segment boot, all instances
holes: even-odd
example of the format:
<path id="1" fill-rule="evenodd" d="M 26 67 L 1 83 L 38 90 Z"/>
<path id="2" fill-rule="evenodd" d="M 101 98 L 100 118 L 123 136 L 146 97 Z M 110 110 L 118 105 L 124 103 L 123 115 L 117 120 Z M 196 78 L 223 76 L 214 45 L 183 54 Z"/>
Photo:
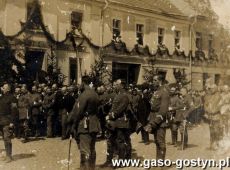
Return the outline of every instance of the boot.
<path id="1" fill-rule="evenodd" d="M 90 167 L 90 161 L 88 157 L 86 155 L 82 154 L 81 155 L 81 161 L 80 166 L 80 170 L 91 170 Z"/>
<path id="2" fill-rule="evenodd" d="M 157 148 L 157 151 L 156 160 L 161 160 L 159 159 L 164 160 L 165 160 L 166 148 Z"/>
<path id="3" fill-rule="evenodd" d="M 175 145 L 173 146 L 177 145 L 177 133 L 175 132 L 173 132 L 172 137 L 172 145 Z"/>
<path id="4" fill-rule="evenodd" d="M 98 166 L 101 168 L 110 168 L 115 169 L 115 167 L 113 167 L 112 160 L 113 156 L 111 155 L 107 155 L 106 161 L 102 164 Z"/>
<path id="5" fill-rule="evenodd" d="M 96 160 L 96 152 L 92 151 L 90 158 L 89 162 L 90 160 L 90 166 L 91 170 L 95 170 Z"/>

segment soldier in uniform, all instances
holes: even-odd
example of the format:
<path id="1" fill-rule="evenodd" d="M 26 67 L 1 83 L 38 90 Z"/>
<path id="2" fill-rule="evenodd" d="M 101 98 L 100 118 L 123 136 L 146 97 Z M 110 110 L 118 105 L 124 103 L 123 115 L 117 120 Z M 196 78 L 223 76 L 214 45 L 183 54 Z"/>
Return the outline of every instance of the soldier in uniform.
<path id="1" fill-rule="evenodd" d="M 24 143 L 28 141 L 29 133 L 30 133 L 29 122 L 29 115 L 30 99 L 30 95 L 25 85 L 21 89 L 21 95 L 18 100 L 18 104 L 19 118 L 20 127 L 19 130 L 19 135 L 23 137 L 24 139 L 21 141 Z"/>
<path id="2" fill-rule="evenodd" d="M 105 133 L 105 118 L 104 107 L 107 101 L 106 100 L 107 93 L 106 95 L 104 86 L 101 86 L 97 88 L 97 92 L 99 96 L 99 112 L 98 117 L 100 121 L 101 125 L 102 133 L 99 137 L 100 139 L 104 139 L 105 135 L 104 137 Z"/>
<path id="3" fill-rule="evenodd" d="M 178 95 L 177 91 L 176 93 L 176 88 L 174 87 L 173 86 L 170 90 L 170 102 L 169 106 L 170 124 L 171 134 L 172 142 L 171 144 L 175 146 L 177 146 L 178 134 L 179 123 L 177 119 L 178 115 L 177 112 L 178 112 L 177 110 L 181 109 L 182 102 Z"/>
<path id="4" fill-rule="evenodd" d="M 220 111 L 222 119 L 222 123 L 224 127 L 224 132 L 227 137 L 229 134 L 229 127 L 230 111 L 230 96 L 229 89 L 228 85 L 224 85 L 222 89 L 221 96 L 220 107 L 221 105 Z"/>
<path id="5" fill-rule="evenodd" d="M 114 155 L 115 147 L 117 147 L 118 155 L 118 159 L 130 159 L 131 157 L 131 148 L 130 129 L 130 125 L 129 118 L 127 114 L 127 111 L 129 103 L 129 99 L 127 94 L 124 88 L 125 88 L 125 84 L 119 79 L 118 80 L 114 82 L 114 89 L 117 93 L 112 103 L 112 107 L 109 113 L 106 117 L 107 125 L 106 125 L 109 130 L 107 136 L 107 155 L 106 162 L 100 166 L 102 168 L 110 167 L 113 168 L 112 161 Z"/>
<path id="6" fill-rule="evenodd" d="M 18 108 L 16 108 L 13 112 L 13 122 L 15 129 L 14 128 L 15 137 L 19 138 L 19 115 Z M 18 86 L 17 88 L 16 86 L 14 95 L 18 102 L 18 100 L 21 94 L 21 90 Z"/>
<path id="7" fill-rule="evenodd" d="M 61 136 L 61 123 L 59 113 L 60 109 L 59 105 L 61 101 L 63 96 L 62 97 L 62 93 L 60 89 L 58 89 L 57 84 L 53 84 L 52 87 L 52 91 L 54 98 L 53 114 L 52 119 L 53 121 L 52 126 L 53 136 Z"/>
<path id="8" fill-rule="evenodd" d="M 91 83 L 89 76 L 83 76 L 82 79 L 82 84 L 80 88 L 82 92 L 79 97 L 75 104 L 71 113 L 68 119 L 68 121 L 69 125 L 73 125 L 76 132 L 75 133 L 75 137 L 77 141 L 80 151 L 80 158 L 81 160 L 80 165 L 80 169 L 83 170 L 92 170 L 95 168 L 96 158 L 96 152 L 95 148 L 96 138 L 97 134 L 101 131 L 100 124 L 98 117 L 98 114 L 99 98 L 97 94 L 94 90 L 89 87 L 90 81 Z"/>
<path id="9" fill-rule="evenodd" d="M 37 87 L 35 86 L 32 87 L 32 88 L 30 108 L 31 119 L 33 132 L 35 136 L 36 137 L 37 137 L 41 134 L 41 130 L 40 118 L 41 112 L 40 114 L 42 104 L 42 100 L 41 93 L 40 95 L 37 91 Z"/>
<path id="10" fill-rule="evenodd" d="M 75 100 L 74 96 L 71 95 L 71 93 L 68 93 L 67 88 L 65 85 L 64 88 L 63 86 L 61 90 L 62 92 L 62 97 L 59 103 L 59 109 L 61 120 L 62 135 L 61 139 L 64 140 L 68 138 L 67 133 L 67 120 L 68 116 L 72 109 L 75 102 Z"/>
<path id="11" fill-rule="evenodd" d="M 205 118 L 209 121 L 210 137 L 210 148 L 211 150 L 215 150 L 217 149 L 219 145 L 219 141 L 222 139 L 223 135 L 223 133 L 221 125 L 221 117 L 220 110 L 221 104 L 220 106 L 221 97 L 220 93 L 219 93 L 216 85 L 214 84 L 210 84 L 207 90 L 207 93 L 204 99 Z"/>
<path id="12" fill-rule="evenodd" d="M 54 137 L 53 136 L 53 124 L 54 108 L 55 96 L 52 92 L 50 88 L 48 88 L 46 92 L 46 94 L 44 98 L 43 105 L 42 105 L 44 110 L 46 114 L 47 126 L 47 134 L 46 134 L 48 138 Z"/>
<path id="13" fill-rule="evenodd" d="M 156 159 L 159 160 L 159 159 L 163 160 L 165 159 L 166 151 L 166 145 L 165 141 L 166 133 L 166 119 L 169 106 L 169 101 L 170 99 L 168 90 L 166 88 L 163 84 L 163 78 L 159 75 L 157 75 L 153 77 L 153 85 L 156 90 L 152 96 L 150 101 L 151 107 L 151 112 L 149 116 L 149 120 L 147 125 L 144 128 L 147 132 L 155 134 L 154 135 L 156 147 Z"/>
<path id="14" fill-rule="evenodd" d="M 0 121 L 1 131 L 3 131 L 3 139 L 6 152 L 6 162 L 11 162 L 12 160 L 12 144 L 11 139 L 13 138 L 14 126 L 12 122 L 12 119 L 13 111 L 15 111 L 17 107 L 17 100 L 10 92 L 11 88 L 9 84 L 4 84 L 1 89 L 3 93 L 3 94 L 0 98 Z"/>
<path id="15" fill-rule="evenodd" d="M 149 97 L 148 89 L 144 89 L 140 98 L 139 103 L 138 101 L 137 114 L 137 118 L 140 123 L 144 126 L 148 123 L 148 118 L 151 110 L 151 106 L 149 100 L 150 100 Z M 142 128 L 141 130 L 142 142 L 146 144 L 147 146 L 150 142 L 149 141 L 149 134 Z"/>
<path id="16" fill-rule="evenodd" d="M 188 93 L 186 88 L 181 88 L 180 92 L 180 96 L 179 96 L 182 102 L 180 102 L 180 104 L 177 109 L 175 120 L 178 124 L 179 122 L 179 129 L 181 136 L 181 146 L 177 149 L 181 150 L 185 149 L 188 145 L 188 135 L 187 124 L 187 120 L 190 115 L 194 110 L 194 105 L 192 97 Z"/>

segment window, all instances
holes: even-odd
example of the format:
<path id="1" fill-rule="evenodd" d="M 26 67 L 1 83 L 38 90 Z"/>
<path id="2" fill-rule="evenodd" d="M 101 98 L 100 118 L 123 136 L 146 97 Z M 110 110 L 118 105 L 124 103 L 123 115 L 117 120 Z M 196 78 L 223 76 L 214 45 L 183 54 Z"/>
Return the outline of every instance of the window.
<path id="1" fill-rule="evenodd" d="M 143 41 L 144 31 L 144 25 L 142 24 L 136 24 L 136 36 L 137 42 L 138 44 L 143 45 Z"/>
<path id="2" fill-rule="evenodd" d="M 220 81 L 220 77 L 221 79 L 220 74 L 215 74 L 215 84 L 218 85 Z"/>
<path id="3" fill-rule="evenodd" d="M 164 40 L 164 34 L 165 30 L 162 28 L 158 28 L 158 44 L 163 44 Z"/>
<path id="4" fill-rule="evenodd" d="M 211 51 L 213 46 L 213 35 L 211 34 L 209 34 L 208 39 L 208 47 L 209 51 Z"/>
<path id="5" fill-rule="evenodd" d="M 203 87 L 205 87 L 207 82 L 208 77 L 209 79 L 208 73 L 203 73 Z"/>
<path id="6" fill-rule="evenodd" d="M 69 68 L 70 72 L 69 70 L 70 78 L 70 83 L 73 83 L 75 81 L 76 82 L 78 77 L 77 76 L 77 64 L 76 59 L 70 58 L 69 59 Z"/>
<path id="7" fill-rule="evenodd" d="M 175 34 L 174 37 L 175 35 L 174 40 L 175 46 L 179 46 L 178 45 L 180 46 L 181 32 L 182 31 L 175 31 L 174 34 Z"/>
<path id="8" fill-rule="evenodd" d="M 78 12 L 72 12 L 71 15 L 71 24 L 72 28 L 76 28 L 77 29 L 81 28 L 82 20 L 82 13 Z"/>
<path id="9" fill-rule="evenodd" d="M 196 32 L 196 47 L 198 50 L 202 50 L 202 34 L 200 32 Z"/>
<path id="10" fill-rule="evenodd" d="M 113 19 L 113 39 L 116 39 L 116 37 L 120 36 L 121 30 L 121 20 Z"/>

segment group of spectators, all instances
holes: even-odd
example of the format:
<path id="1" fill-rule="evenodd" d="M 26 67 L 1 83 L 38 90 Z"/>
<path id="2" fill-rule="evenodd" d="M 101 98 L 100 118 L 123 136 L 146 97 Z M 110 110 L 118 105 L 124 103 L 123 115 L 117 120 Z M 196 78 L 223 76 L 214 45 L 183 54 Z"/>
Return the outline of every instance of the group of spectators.
<path id="1" fill-rule="evenodd" d="M 14 85 L 12 91 L 17 100 L 18 109 L 14 111 L 12 116 L 15 129 L 15 136 L 18 138 L 23 138 L 22 142 L 27 142 L 31 136 L 33 137 L 47 136 L 48 138 L 55 137 L 60 137 L 64 139 L 68 138 L 67 131 L 68 131 L 67 124 L 68 115 L 71 111 L 80 93 L 79 86 L 75 85 L 58 87 L 56 84 L 50 85 L 34 83 L 34 85 L 30 89 L 24 84 L 18 84 Z M 149 101 L 153 90 L 149 87 L 137 86 L 130 84 L 126 89 L 128 93 L 130 102 L 130 109 L 135 115 L 135 119 L 144 124 L 146 124 L 151 108 Z M 113 100 L 115 95 L 112 86 L 106 86 L 102 85 L 96 88 L 95 89 L 99 96 L 100 101 L 99 114 L 102 127 L 104 127 L 105 122 L 104 120 L 105 114 L 109 112 Z M 203 114 L 203 106 L 205 91 L 190 91 L 188 92 L 192 97 L 196 108 L 197 108 L 189 118 L 189 122 L 193 124 L 199 123 L 201 119 L 201 115 Z M 142 137 L 143 141 L 148 142 L 148 138 L 145 137 L 145 131 L 142 131 L 143 136 Z M 104 138 L 104 128 L 102 128 L 102 133 L 100 137 Z"/>

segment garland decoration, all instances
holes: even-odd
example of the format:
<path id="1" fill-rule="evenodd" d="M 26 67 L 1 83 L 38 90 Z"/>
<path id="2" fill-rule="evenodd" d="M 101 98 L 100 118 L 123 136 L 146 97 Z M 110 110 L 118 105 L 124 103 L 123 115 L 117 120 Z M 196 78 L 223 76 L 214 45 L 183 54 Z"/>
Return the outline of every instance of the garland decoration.
<path id="1" fill-rule="evenodd" d="M 86 36 L 82 31 L 83 30 L 78 29 L 78 31 L 83 38 L 90 47 L 99 50 L 111 47 L 117 52 L 120 52 L 120 49 L 126 54 L 131 55 L 142 55 L 152 57 L 171 57 L 174 55 L 178 56 L 182 56 L 185 58 L 189 58 L 190 54 L 186 55 L 185 56 L 184 52 L 178 52 L 175 48 L 174 53 L 170 54 L 168 48 L 164 45 L 158 45 L 157 51 L 153 54 L 150 51 L 148 46 L 143 47 L 138 44 L 137 43 L 131 51 L 127 49 L 125 44 L 123 41 L 123 47 L 121 48 L 116 48 L 119 47 L 113 40 L 109 43 L 103 46 L 97 45 L 92 42 L 89 37 Z M 15 39 L 27 30 L 28 30 L 31 24 L 35 24 L 40 27 L 48 41 L 53 44 L 59 46 L 60 44 L 60 46 L 64 44 L 69 40 L 71 41 L 71 37 L 75 34 L 75 30 L 72 30 L 67 33 L 65 39 L 60 41 L 56 40 L 45 25 L 42 13 L 41 4 L 40 6 L 39 0 L 34 0 L 32 9 L 27 20 L 20 31 L 14 35 L 8 36 L 3 35 L 5 37 L 11 41 Z M 193 61 L 197 57 L 199 61 L 200 56 L 204 61 L 208 60 L 209 62 L 209 59 L 205 59 L 207 58 L 202 55 L 204 54 L 197 50 L 196 55 L 192 57 Z"/>
<path id="2" fill-rule="evenodd" d="M 213 50 L 209 57 L 205 57 L 205 55 L 202 51 L 198 50 L 196 51 L 193 57 L 191 50 L 188 55 L 185 55 L 184 52 L 181 52 L 175 49 L 174 53 L 170 55 L 168 48 L 164 45 L 159 45 L 155 53 L 152 53 L 147 45 L 144 47 L 136 43 L 134 47 L 130 52 L 126 47 L 126 43 L 117 38 L 109 43 L 103 46 L 97 45 L 91 41 L 89 37 L 85 35 L 81 29 L 77 29 L 80 35 L 81 42 L 77 45 L 76 40 L 80 36 L 76 36 L 74 29 L 66 33 L 65 39 L 60 41 L 56 40 L 44 23 L 44 18 L 42 14 L 41 4 L 40 6 L 39 0 L 34 0 L 32 5 L 33 5 L 30 13 L 26 22 L 22 24 L 21 30 L 17 33 L 13 35 L 6 35 L 0 30 L 0 42 L 4 48 L 1 60 L 4 59 L 0 66 L 4 63 L 4 65 L 0 68 L 4 68 L 0 78 L 0 82 L 2 78 L 3 79 L 7 80 L 13 73 L 15 78 L 15 74 L 12 70 L 13 65 L 15 71 L 21 74 L 16 74 L 17 75 L 22 75 L 21 73 L 24 69 L 23 64 L 16 60 L 14 53 L 11 48 L 10 42 L 14 40 L 15 42 L 18 41 L 17 37 L 28 30 L 34 25 L 36 28 L 41 29 L 44 34 L 46 38 L 52 45 L 57 46 L 62 46 L 68 41 L 72 42 L 72 47 L 73 45 L 74 50 L 78 50 L 78 48 L 85 42 L 92 48 L 101 51 L 105 51 L 110 49 L 114 52 L 120 54 L 133 55 L 146 56 L 155 59 L 159 57 L 166 57 L 179 56 L 183 56 L 183 58 L 190 58 L 190 55 L 193 61 L 196 60 L 200 61 L 217 62 L 217 56 Z M 99 62 L 103 61 L 101 58 Z"/>

